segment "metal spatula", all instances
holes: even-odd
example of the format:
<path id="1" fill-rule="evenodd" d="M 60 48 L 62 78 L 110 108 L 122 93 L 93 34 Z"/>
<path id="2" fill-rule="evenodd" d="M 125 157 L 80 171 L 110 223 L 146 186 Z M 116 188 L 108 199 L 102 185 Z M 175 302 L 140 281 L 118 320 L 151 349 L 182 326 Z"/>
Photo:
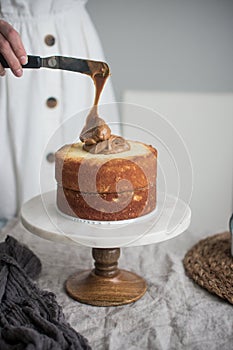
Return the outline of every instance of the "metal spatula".
<path id="1" fill-rule="evenodd" d="M 29 68 L 36 69 L 43 68 L 58 69 L 70 71 L 77 72 L 93 76 L 93 73 L 98 74 L 105 76 L 109 76 L 109 67 L 105 62 L 89 60 L 78 58 L 59 56 L 44 57 L 28 55 L 28 63 L 21 68 Z M 0 62 L 4 68 L 9 68 L 8 64 L 4 57 L 0 53 Z"/>

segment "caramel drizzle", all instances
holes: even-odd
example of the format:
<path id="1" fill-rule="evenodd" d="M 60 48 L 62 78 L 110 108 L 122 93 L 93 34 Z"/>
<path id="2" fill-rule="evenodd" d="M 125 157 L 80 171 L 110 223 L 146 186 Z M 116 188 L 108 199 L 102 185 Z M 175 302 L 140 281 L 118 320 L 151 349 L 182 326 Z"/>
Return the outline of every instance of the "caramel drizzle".
<path id="1" fill-rule="evenodd" d="M 110 71 L 108 65 L 104 62 L 100 62 L 88 61 L 88 65 L 91 73 L 90 75 L 94 82 L 95 86 L 95 97 L 93 106 L 90 112 L 87 117 L 85 125 L 81 132 L 80 136 L 80 140 L 84 143 L 83 148 L 87 151 L 91 153 L 103 153 L 105 154 L 122 152 L 130 149 L 129 143 L 122 138 L 111 134 L 111 130 L 102 118 L 99 117 L 98 112 L 98 104 L 100 97 L 102 91 L 107 79 L 110 75 Z"/>

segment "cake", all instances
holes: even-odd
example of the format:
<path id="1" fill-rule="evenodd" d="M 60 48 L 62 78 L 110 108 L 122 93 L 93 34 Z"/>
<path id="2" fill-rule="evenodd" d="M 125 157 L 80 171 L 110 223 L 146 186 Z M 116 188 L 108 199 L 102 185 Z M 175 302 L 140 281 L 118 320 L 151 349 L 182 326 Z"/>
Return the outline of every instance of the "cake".
<path id="1" fill-rule="evenodd" d="M 116 221 L 132 219 L 145 215 L 153 211 L 156 205 L 157 151 L 153 147 L 140 142 L 126 140 L 120 136 L 112 135 L 110 128 L 98 114 L 98 103 L 101 92 L 110 72 L 107 63 L 89 61 L 89 73 L 93 80 L 96 88 L 94 103 L 86 119 L 86 123 L 79 136 L 81 142 L 65 145 L 55 153 L 55 175 L 57 183 L 57 209 L 64 214 L 86 220 L 99 221 Z"/>
<path id="2" fill-rule="evenodd" d="M 60 212 L 73 217 L 77 217 L 85 220 L 104 221 L 114 221 L 132 219 L 145 215 L 153 211 L 156 206 L 156 186 L 157 164 L 157 150 L 151 146 L 140 142 L 132 141 L 127 141 L 128 147 L 125 151 L 118 153 L 91 153 L 83 148 L 83 142 L 66 145 L 59 149 L 55 155 L 55 175 L 57 183 L 57 206 Z"/>

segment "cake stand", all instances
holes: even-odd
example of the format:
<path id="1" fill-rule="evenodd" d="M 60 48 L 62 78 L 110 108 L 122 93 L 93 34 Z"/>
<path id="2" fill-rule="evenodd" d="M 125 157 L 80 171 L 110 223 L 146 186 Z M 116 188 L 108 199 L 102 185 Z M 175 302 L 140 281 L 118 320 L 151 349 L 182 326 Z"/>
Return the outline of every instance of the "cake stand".
<path id="1" fill-rule="evenodd" d="M 132 272 L 124 270 L 118 268 L 118 261 L 121 247 L 128 247 L 144 245 L 161 242 L 179 235 L 187 229 L 190 223 L 191 217 L 191 211 L 188 205 L 181 200 L 171 195 L 158 194 L 158 200 L 156 212 L 144 216 L 134 220 L 127 220 L 121 223 L 112 223 L 98 224 L 91 222 L 82 222 L 75 220 L 71 220 L 61 215 L 56 208 L 56 192 L 52 191 L 33 198 L 24 204 L 21 210 L 21 220 L 25 228 L 34 234 L 46 239 L 67 244 L 92 247 L 92 254 L 95 261 L 95 266 L 93 270 L 89 270 L 74 274 L 67 278 L 65 285 L 67 293 L 74 299 L 87 304 L 99 306 L 112 306 L 121 305 L 133 302 L 139 299 L 146 291 L 146 283 L 143 278 Z"/>

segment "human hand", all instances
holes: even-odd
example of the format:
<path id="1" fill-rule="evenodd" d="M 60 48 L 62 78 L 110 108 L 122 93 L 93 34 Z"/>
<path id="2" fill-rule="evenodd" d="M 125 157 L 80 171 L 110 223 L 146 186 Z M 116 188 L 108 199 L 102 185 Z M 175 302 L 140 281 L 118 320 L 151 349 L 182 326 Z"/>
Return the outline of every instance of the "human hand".
<path id="1" fill-rule="evenodd" d="M 19 34 L 10 24 L 3 20 L 0 20 L 0 52 L 8 63 L 11 70 L 16 77 L 21 77 L 23 73 L 22 65 L 27 64 L 27 55 Z M 5 70 L 0 63 L 0 76 L 5 76 Z"/>

